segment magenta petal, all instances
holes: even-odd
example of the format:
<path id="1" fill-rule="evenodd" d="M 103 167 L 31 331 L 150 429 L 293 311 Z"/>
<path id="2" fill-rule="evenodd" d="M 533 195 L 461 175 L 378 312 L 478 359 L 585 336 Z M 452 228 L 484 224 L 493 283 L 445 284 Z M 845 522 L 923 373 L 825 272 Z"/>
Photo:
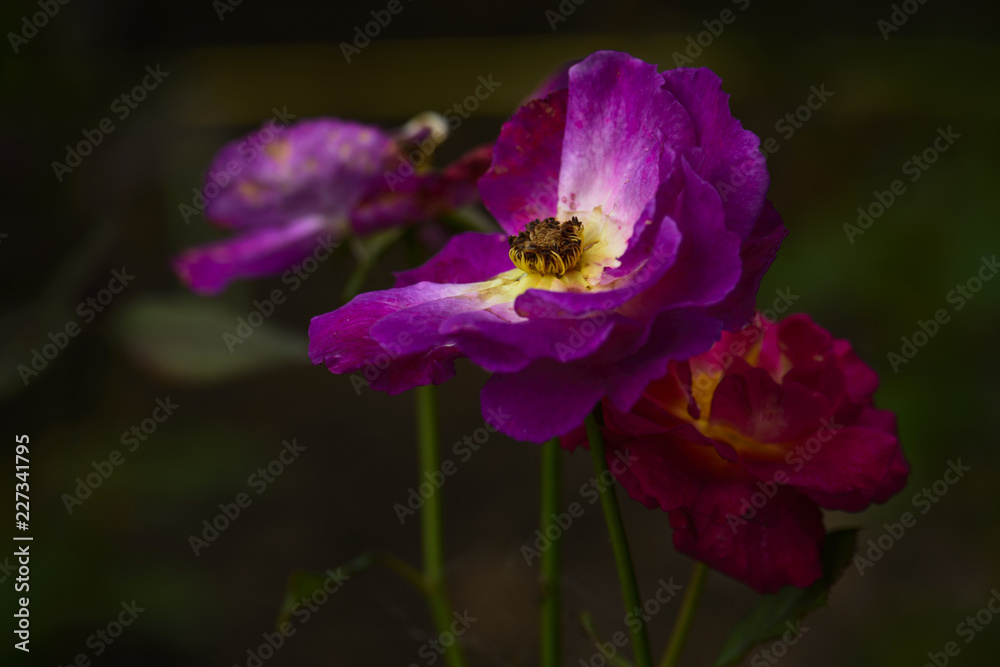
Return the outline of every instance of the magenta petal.
<path id="1" fill-rule="evenodd" d="M 518 439 L 539 442 L 564 434 L 580 424 L 601 396 L 607 396 L 622 410 L 630 409 L 650 381 L 662 375 L 671 358 L 684 358 L 705 349 L 719 330 L 717 321 L 690 311 L 668 311 L 648 324 L 618 320 L 603 344 L 590 354 L 574 362 L 561 363 L 550 359 L 536 361 L 516 372 L 495 374 L 484 387 L 482 398 L 484 407 L 517 406 L 501 431 Z"/>
<path id="2" fill-rule="evenodd" d="M 313 363 L 324 363 L 333 373 L 352 373 L 374 368 L 377 373 L 377 381 L 372 381 L 372 387 L 395 393 L 429 382 L 437 382 L 451 375 L 451 362 L 461 353 L 453 348 L 440 348 L 432 351 L 418 350 L 410 353 L 406 350 L 415 335 L 420 335 L 420 327 L 396 330 L 393 338 L 380 345 L 369 333 L 376 323 L 398 312 L 426 302 L 462 293 L 468 287 L 462 286 L 421 283 L 413 286 L 359 295 L 343 307 L 312 319 L 309 329 L 309 355 Z"/>
<path id="3" fill-rule="evenodd" d="M 759 138 L 751 132 L 743 129 L 741 123 L 732 116 L 729 107 L 729 95 L 722 91 L 720 78 L 711 70 L 704 68 L 679 68 L 663 72 L 664 86 L 680 103 L 687 112 L 695 128 L 698 146 L 686 154 L 701 175 L 721 192 L 729 228 L 745 238 L 756 222 L 770 184 L 765 159 L 759 149 Z M 668 141 L 675 146 L 679 140 L 668 134 Z"/>
<path id="4" fill-rule="evenodd" d="M 781 472 L 787 477 L 788 484 L 827 509 L 855 512 L 861 511 L 871 504 L 877 494 L 887 492 L 891 495 L 901 490 L 903 484 L 895 485 L 898 475 L 894 467 L 897 455 L 901 454 L 897 439 L 893 434 L 869 428 L 849 426 L 834 430 L 824 428 L 792 449 L 784 461 L 773 463 L 745 460 L 743 466 L 760 479 L 773 479 Z"/>
<path id="5" fill-rule="evenodd" d="M 651 498 L 660 509 L 669 511 L 687 506 L 695 502 L 702 491 L 702 481 L 691 470 L 703 466 L 703 460 L 714 456 L 713 443 L 687 423 L 667 430 L 662 425 L 657 433 L 651 423 L 631 413 L 612 410 L 605 410 L 607 439 L 619 451 L 627 449 L 629 457 L 634 465 L 616 476 L 632 497 L 642 502 Z M 629 434 L 624 437 L 616 433 Z"/>
<path id="6" fill-rule="evenodd" d="M 479 190 L 484 204 L 497 220 L 503 230 L 509 234 L 517 234 L 528 222 L 556 215 L 559 178 L 566 113 L 567 92 L 559 91 L 542 100 L 535 100 L 520 108 L 502 128 L 494 149 L 492 167 L 479 181 Z"/>
<path id="7" fill-rule="evenodd" d="M 878 377 L 874 370 L 860 359 L 854 351 L 850 343 L 846 340 L 839 339 L 834 341 L 834 346 L 833 350 L 843 371 L 847 394 L 854 403 L 865 404 L 870 403 L 879 383 Z"/>
<path id="8" fill-rule="evenodd" d="M 753 319 L 758 290 L 763 277 L 773 262 L 781 244 L 788 232 L 784 226 L 781 218 L 769 201 L 765 205 L 748 239 L 740 249 L 741 271 L 738 283 L 720 302 L 706 309 L 706 313 L 721 318 L 725 328 L 732 330 L 738 329 Z"/>
<path id="9" fill-rule="evenodd" d="M 622 320 L 621 316 L 613 315 L 600 319 L 532 318 L 513 322 L 497 316 L 498 307 L 469 313 L 449 319 L 443 327 L 473 362 L 492 372 L 510 373 L 520 370 L 537 359 L 550 358 L 565 363 L 588 357 L 605 344 L 615 327 Z"/>
<path id="10" fill-rule="evenodd" d="M 751 368 L 745 372 L 725 376 L 715 390 L 711 406 L 711 423 L 729 426 L 745 436 L 760 443 L 783 443 L 819 427 L 821 418 L 829 413 L 831 405 L 824 396 L 797 383 L 779 385 L 765 369 Z"/>
<path id="11" fill-rule="evenodd" d="M 670 512 L 670 521 L 674 530 L 673 541 L 678 550 L 738 580 L 748 584 L 761 593 L 773 593 L 785 586 L 807 587 L 822 575 L 820 553 L 825 532 L 819 508 L 792 491 L 782 489 L 751 517 L 743 519 L 741 515 L 749 506 L 749 498 L 760 491 L 751 479 L 707 482 L 693 504 Z"/>
<path id="12" fill-rule="evenodd" d="M 495 373 L 486 383 L 481 394 L 482 409 L 484 417 L 492 411 L 506 411 L 512 415 L 498 429 L 517 440 L 540 442 L 568 433 L 581 424 L 604 394 L 605 387 L 593 377 L 593 371 L 585 365 L 566 364 L 546 359 L 535 363 L 514 374 Z"/>
<path id="13" fill-rule="evenodd" d="M 506 235 L 500 234 L 487 234 L 472 232 L 467 232 L 452 237 L 438 253 L 422 266 L 406 271 L 396 273 L 396 287 L 402 287 L 424 281 L 440 283 L 471 283 L 487 280 L 505 271 L 512 269 L 513 265 L 508 255 L 509 245 Z"/>
<path id="14" fill-rule="evenodd" d="M 661 303 L 675 306 L 706 306 L 720 302 L 736 286 L 740 276 L 740 238 L 727 229 L 720 198 L 715 189 L 695 173 L 685 159 L 682 163 L 685 184 L 675 211 L 676 225 L 681 234 L 681 244 L 677 252 L 677 258 L 654 287 L 640 296 L 639 302 Z"/>
<path id="15" fill-rule="evenodd" d="M 559 186 L 561 209 L 569 211 L 591 211 L 599 206 L 628 239 L 643 209 L 653 197 L 660 183 L 659 164 L 666 128 L 673 124 L 687 126 L 687 117 L 676 101 L 662 90 L 662 78 L 655 66 L 620 52 L 600 51 L 570 69 L 568 102 Z"/>
<path id="16" fill-rule="evenodd" d="M 308 216 L 279 227 L 267 227 L 248 231 L 238 236 L 214 243 L 185 250 L 173 260 L 175 271 L 184 283 L 194 291 L 203 294 L 216 294 L 222 292 L 233 280 L 259 277 L 280 272 L 318 251 L 329 252 L 337 246 L 336 239 L 322 216 Z"/>
<path id="17" fill-rule="evenodd" d="M 647 385 L 666 374 L 670 360 L 682 360 L 705 351 L 720 334 L 720 325 L 718 321 L 691 310 L 679 309 L 660 313 L 654 320 L 642 345 L 627 357 L 614 365 L 614 370 L 604 371 L 613 381 L 608 393 L 609 398 L 619 409 L 628 410 L 636 403 Z"/>

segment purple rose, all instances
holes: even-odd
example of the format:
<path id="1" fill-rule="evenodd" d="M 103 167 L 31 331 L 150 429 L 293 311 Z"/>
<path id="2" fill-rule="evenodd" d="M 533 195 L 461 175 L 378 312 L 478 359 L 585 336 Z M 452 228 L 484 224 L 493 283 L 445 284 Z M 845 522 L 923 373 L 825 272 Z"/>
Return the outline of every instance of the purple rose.
<path id="1" fill-rule="evenodd" d="M 522 440 L 541 441 L 571 431 L 604 396 L 623 411 L 631 408 L 649 382 L 665 373 L 670 359 L 684 359 L 709 349 L 724 328 L 736 328 L 752 318 L 756 291 L 787 230 L 765 197 L 769 181 L 758 138 L 732 117 L 718 77 L 708 69 L 678 69 L 664 72 L 624 53 L 598 52 L 570 68 L 566 88 L 522 106 L 502 128 L 488 173 L 478 182 L 483 201 L 507 234 L 466 233 L 455 237 L 426 265 L 398 275 L 395 289 L 363 294 L 336 311 L 312 319 L 309 355 L 335 373 L 354 373 L 375 388 L 395 393 L 423 384 L 441 382 L 454 374 L 453 359 L 464 356 L 493 373 L 482 392 L 482 410 L 512 414 L 499 428 Z"/>

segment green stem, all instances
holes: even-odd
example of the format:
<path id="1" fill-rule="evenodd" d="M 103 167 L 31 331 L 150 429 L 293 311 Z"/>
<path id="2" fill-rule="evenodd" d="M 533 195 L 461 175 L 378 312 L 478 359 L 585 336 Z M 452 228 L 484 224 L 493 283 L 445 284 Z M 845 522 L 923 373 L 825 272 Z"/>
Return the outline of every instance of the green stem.
<path id="1" fill-rule="evenodd" d="M 432 615 L 439 634 L 449 632 L 453 618 L 453 611 L 445 588 L 443 548 L 441 491 L 437 490 L 425 499 L 425 503 L 421 511 L 421 520 L 424 573 Z M 436 394 L 434 385 L 416 387 L 416 402 L 418 430 L 420 481 L 425 480 L 438 473 L 440 462 L 438 439 Z M 465 667 L 465 658 L 458 642 L 454 642 L 444 655 L 447 664 L 451 667 Z"/>
<path id="2" fill-rule="evenodd" d="M 707 566 L 700 562 L 696 562 L 683 600 L 681 610 L 677 618 L 665 653 L 658 667 L 676 667 L 690 631 L 698 605 L 700 601 L 708 571 Z"/>
<path id="3" fill-rule="evenodd" d="M 606 643 L 598 633 L 594 625 L 593 620 L 589 613 L 585 612 L 581 612 L 578 617 L 581 627 L 588 638 L 595 647 L 598 647 L 602 654 L 610 664 L 616 667 L 635 667 L 629 661 L 617 652 L 613 652 L 609 655 L 605 653 L 603 647 Z"/>
<path id="4" fill-rule="evenodd" d="M 598 484 L 606 524 L 614 553 L 626 614 L 631 614 L 642 607 L 624 526 L 617 501 L 614 484 Z M 586 427 L 595 475 L 599 481 L 609 478 L 611 474 L 608 468 L 603 437 L 595 417 L 592 413 L 586 419 Z M 630 627 L 634 655 L 637 667 L 653 667 L 653 662 L 645 623 L 640 614 L 633 614 L 636 620 Z"/>
<path id="5" fill-rule="evenodd" d="M 540 625 L 541 667 L 561 667 L 560 644 L 561 630 L 560 579 L 561 541 L 558 537 L 551 541 L 549 548 L 542 553 L 541 560 L 542 575 L 541 580 L 542 596 Z M 540 523 L 542 535 L 548 535 L 548 527 L 554 525 L 559 511 L 560 491 L 560 448 L 558 438 L 549 441 L 542 446 L 541 519 Z"/>

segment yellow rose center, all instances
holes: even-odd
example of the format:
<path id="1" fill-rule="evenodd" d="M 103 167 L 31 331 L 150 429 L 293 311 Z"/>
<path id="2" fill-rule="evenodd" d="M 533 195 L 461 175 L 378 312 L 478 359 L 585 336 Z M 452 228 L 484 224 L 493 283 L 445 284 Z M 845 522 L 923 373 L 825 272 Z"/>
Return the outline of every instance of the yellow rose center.
<path id="1" fill-rule="evenodd" d="M 509 255 L 515 266 L 526 273 L 542 276 L 551 275 L 561 277 L 576 267 L 583 253 L 583 225 L 575 215 L 568 221 L 560 222 L 554 218 L 548 218 L 531 222 L 518 235 L 509 237 L 510 250 Z"/>

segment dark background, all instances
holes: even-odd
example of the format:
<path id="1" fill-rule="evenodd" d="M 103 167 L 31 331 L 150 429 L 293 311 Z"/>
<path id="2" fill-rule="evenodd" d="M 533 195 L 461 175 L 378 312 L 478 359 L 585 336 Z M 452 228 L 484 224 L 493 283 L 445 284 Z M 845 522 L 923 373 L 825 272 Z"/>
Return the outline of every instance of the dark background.
<path id="1" fill-rule="evenodd" d="M 996 434 L 1000 281 L 989 282 L 958 312 L 945 296 L 1000 250 L 995 203 L 1000 105 L 995 12 L 972 3 L 927 2 L 886 42 L 875 23 L 893 12 L 889 2 L 805 3 L 664 3 L 587 1 L 553 31 L 544 14 L 559 4 L 412 2 L 348 65 L 337 46 L 386 4 L 244 1 L 220 20 L 211 3 L 76 2 L 66 5 L 18 51 L 1 45 L 3 223 L 0 244 L 4 484 L 10 484 L 15 433 L 31 437 L 31 657 L 12 651 L 13 576 L 0 571 L 0 629 L 13 664 L 65 665 L 84 652 L 98 665 L 242 665 L 273 624 L 292 570 L 333 567 L 374 546 L 419 561 L 418 520 L 400 524 L 392 508 L 416 482 L 412 395 L 357 394 L 348 379 L 308 365 L 305 333 L 309 317 L 335 308 L 355 262 L 347 251 L 328 261 L 233 355 L 220 337 L 281 282 L 278 277 L 237 284 L 214 300 L 188 295 L 170 271 L 169 258 L 185 247 L 223 236 L 197 215 L 187 225 L 180 213 L 217 148 L 270 118 L 275 107 L 303 117 L 329 115 L 395 126 L 423 109 L 442 112 L 472 93 L 481 74 L 503 84 L 440 150 L 442 162 L 495 137 L 502 122 L 541 78 L 560 62 L 606 48 L 624 50 L 664 68 L 727 6 L 737 17 L 693 62 L 719 72 L 743 125 L 781 146 L 769 159 L 773 199 L 791 232 L 760 292 L 761 308 L 786 288 L 799 297 L 794 306 L 853 344 L 883 377 L 877 403 L 899 414 L 902 444 L 915 470 L 905 493 L 858 516 L 830 515 L 829 525 L 863 525 L 862 541 L 875 538 L 958 458 L 972 469 L 863 576 L 850 568 L 825 609 L 805 620 L 810 632 L 782 659 L 782 665 L 919 665 L 948 641 L 959 640 L 961 665 L 993 665 L 1000 646 L 1000 621 L 988 626 L 968 645 L 955 634 L 957 623 L 982 608 L 1000 582 Z M 448 571 L 454 604 L 478 619 L 464 638 L 472 665 L 529 665 L 537 661 L 536 575 L 519 554 L 537 526 L 538 447 L 494 435 L 444 486 Z M 356 575 L 266 664 L 425 665 L 417 650 L 434 633 L 422 599 L 387 570 Z M 565 665 L 595 654 L 573 618 L 588 609 L 605 637 L 624 627 L 613 561 L 599 509 L 591 505 L 565 537 Z M 652 596 L 661 578 L 686 581 L 691 561 L 672 552 L 666 515 L 622 498 L 643 596 Z M 756 599 L 747 587 L 713 574 L 683 664 L 708 665 L 729 629 Z M 187 541 L 293 437 L 307 449 L 197 558 Z M 170 75 L 71 173 L 58 182 L 50 165 L 107 115 L 113 101 L 158 64 Z M 181 407 L 70 515 L 61 497 L 120 445 L 121 433 L 151 415 L 155 400 L 168 398 Z M 25 387 L 16 369 L 70 321 L 79 321 L 77 303 L 99 292 L 122 266 L 136 279 Z M 477 398 L 485 373 L 463 362 L 458 377 L 440 388 L 443 454 L 482 424 Z M 887 357 L 941 307 L 952 317 L 914 358 L 894 372 Z M 843 227 L 898 178 L 907 191 L 852 244 Z M 133 598 L 145 611 L 100 657 L 85 642 Z M 901 166 L 949 127 L 961 137 L 914 183 Z M 822 84 L 834 95 L 789 138 L 774 126 Z M 580 454 L 565 458 L 565 505 L 577 499 L 591 462 Z M 385 288 L 408 258 L 393 250 L 371 275 L 365 289 Z M 2 5 L 0 30 L 17 31 L 38 5 L 21 0 Z M 651 621 L 654 652 L 661 652 L 680 602 L 673 601 Z"/>

